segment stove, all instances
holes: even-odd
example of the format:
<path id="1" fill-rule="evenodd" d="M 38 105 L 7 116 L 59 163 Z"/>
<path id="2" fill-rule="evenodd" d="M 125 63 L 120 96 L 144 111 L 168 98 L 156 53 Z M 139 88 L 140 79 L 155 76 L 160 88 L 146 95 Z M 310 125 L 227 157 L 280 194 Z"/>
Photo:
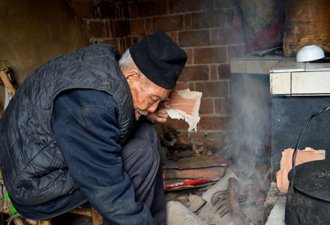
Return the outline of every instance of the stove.
<path id="1" fill-rule="evenodd" d="M 318 111 L 330 105 L 330 63 L 329 59 L 325 59 L 307 63 L 297 63 L 294 58 L 281 58 L 283 59 L 270 70 L 270 88 L 272 111 L 272 137 L 271 144 L 272 180 L 275 180 L 275 174 L 280 168 L 280 162 L 282 155 L 282 151 L 287 148 L 294 148 L 301 132 L 311 113 Z M 305 149 L 305 147 L 311 147 L 317 150 L 319 149 L 326 150 L 326 158 L 330 158 L 327 153 L 330 145 L 330 113 L 326 112 L 314 118 L 309 124 L 301 140 L 300 149 Z"/>

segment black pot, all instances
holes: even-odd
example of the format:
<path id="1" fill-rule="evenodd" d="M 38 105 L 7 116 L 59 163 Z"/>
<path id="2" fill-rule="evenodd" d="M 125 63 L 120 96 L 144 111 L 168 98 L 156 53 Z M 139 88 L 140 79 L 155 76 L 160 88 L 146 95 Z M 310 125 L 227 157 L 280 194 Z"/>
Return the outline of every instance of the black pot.
<path id="1" fill-rule="evenodd" d="M 301 164 L 296 167 L 296 173 L 294 181 L 294 195 L 297 201 L 297 206 L 296 205 L 292 192 L 291 182 L 293 171 L 291 170 L 288 176 L 290 183 L 285 213 L 285 221 L 287 225 L 296 225 L 300 224 L 307 225 L 323 225 L 330 224 L 330 160 L 321 160 L 319 161 L 314 161 Z M 297 211 L 297 207 L 298 207 L 301 219 L 301 223 L 299 223 L 299 215 Z"/>

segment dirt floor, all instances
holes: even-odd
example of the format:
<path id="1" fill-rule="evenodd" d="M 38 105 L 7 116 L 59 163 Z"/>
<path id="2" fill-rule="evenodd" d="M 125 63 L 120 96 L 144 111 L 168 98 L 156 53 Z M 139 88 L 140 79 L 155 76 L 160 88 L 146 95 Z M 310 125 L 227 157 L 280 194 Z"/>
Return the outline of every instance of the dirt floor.
<path id="1" fill-rule="evenodd" d="M 207 224 L 212 225 L 229 225 L 231 218 L 227 205 L 227 201 L 222 201 L 221 207 L 218 207 L 220 201 L 214 204 L 214 206 L 209 203 L 204 201 L 201 196 L 214 185 L 217 181 L 210 184 L 206 184 L 201 187 L 195 188 L 190 188 L 183 190 L 170 189 L 166 191 L 166 201 L 178 201 L 192 211 Z M 225 173 L 234 173 L 240 179 L 241 188 L 244 192 L 240 193 L 240 197 L 242 198 L 241 207 L 244 213 L 251 221 L 255 225 L 260 225 L 264 224 L 264 199 L 256 195 L 261 193 L 262 189 L 267 189 L 268 184 L 269 182 L 265 176 L 261 179 L 256 174 L 257 169 L 253 172 L 246 174 L 246 171 L 242 172 L 233 165 L 229 165 L 226 170 L 224 166 L 218 168 L 221 174 L 221 177 L 225 176 Z M 93 223 L 91 217 L 83 216 L 68 213 L 52 219 L 52 225 L 92 225 Z M 251 193 L 246 194 L 247 189 Z M 24 223 L 24 225 L 28 225 L 28 223 Z"/>

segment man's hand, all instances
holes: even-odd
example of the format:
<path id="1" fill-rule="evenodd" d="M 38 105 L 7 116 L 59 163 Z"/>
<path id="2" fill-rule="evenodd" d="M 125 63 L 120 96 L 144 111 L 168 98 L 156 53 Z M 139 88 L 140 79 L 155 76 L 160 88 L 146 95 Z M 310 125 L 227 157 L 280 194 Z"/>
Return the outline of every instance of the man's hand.
<path id="1" fill-rule="evenodd" d="M 146 114 L 146 118 L 154 123 L 155 122 L 160 122 L 165 123 L 167 121 L 168 115 L 164 108 L 170 108 L 171 106 L 168 101 L 164 101 L 160 103 L 158 109 L 154 112 L 147 115 Z"/>

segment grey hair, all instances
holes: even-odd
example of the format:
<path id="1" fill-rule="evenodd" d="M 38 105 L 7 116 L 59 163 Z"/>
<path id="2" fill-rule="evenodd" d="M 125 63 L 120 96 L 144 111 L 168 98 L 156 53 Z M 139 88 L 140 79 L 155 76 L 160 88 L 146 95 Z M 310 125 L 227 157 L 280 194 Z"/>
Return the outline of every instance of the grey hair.
<path id="1" fill-rule="evenodd" d="M 122 71 L 126 70 L 133 61 L 133 60 L 129 51 L 129 49 L 127 49 L 124 53 L 119 61 L 119 65 Z"/>

